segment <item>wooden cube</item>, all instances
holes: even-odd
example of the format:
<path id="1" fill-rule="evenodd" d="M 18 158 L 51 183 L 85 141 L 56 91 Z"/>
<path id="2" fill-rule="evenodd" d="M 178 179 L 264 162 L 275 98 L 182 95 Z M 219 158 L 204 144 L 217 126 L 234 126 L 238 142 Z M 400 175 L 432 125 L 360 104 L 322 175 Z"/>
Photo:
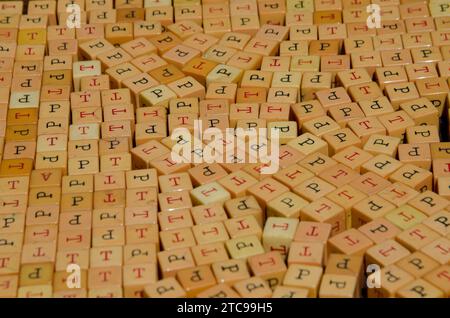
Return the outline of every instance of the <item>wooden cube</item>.
<path id="1" fill-rule="evenodd" d="M 205 290 L 197 295 L 197 298 L 213 298 L 220 297 L 235 298 L 239 298 L 239 294 L 234 291 L 229 285 L 225 284 L 218 284 Z"/>
<path id="2" fill-rule="evenodd" d="M 308 294 L 308 290 L 307 289 L 291 287 L 283 286 L 282 287 L 281 285 L 276 287 L 272 295 L 272 298 L 307 298 Z"/>
<path id="3" fill-rule="evenodd" d="M 265 250 L 269 252 L 272 251 L 276 251 L 280 252 L 283 257 L 286 257 L 291 243 L 293 239 L 298 222 L 297 220 L 293 219 L 284 218 L 276 217 L 269 217 L 266 221 L 264 228 L 263 237 L 263 245 Z"/>
<path id="4" fill-rule="evenodd" d="M 245 261 L 238 259 L 233 259 L 231 260 L 227 260 L 213 263 L 211 267 L 215 277 L 218 283 L 233 284 L 246 279 L 251 278 Z"/>
<path id="5" fill-rule="evenodd" d="M 259 240 L 255 235 L 250 236 L 235 238 L 229 240 L 225 242 L 228 251 L 230 255 L 233 259 L 245 259 L 252 256 L 264 253 L 264 249 Z"/>
<path id="6" fill-rule="evenodd" d="M 274 290 L 278 286 L 282 284 L 282 280 L 287 269 L 280 254 L 276 252 L 269 252 L 264 254 L 253 256 L 248 259 L 250 269 L 254 275 L 265 279 L 271 289 Z"/>
<path id="7" fill-rule="evenodd" d="M 161 272 L 163 278 L 174 277 L 179 270 L 191 268 L 195 266 L 195 262 L 193 258 L 192 254 L 189 248 L 183 248 L 170 251 L 165 251 L 159 252 L 157 256 Z"/>
<path id="8" fill-rule="evenodd" d="M 299 195 L 306 200 L 310 202 L 314 202 L 316 200 L 325 196 L 330 193 L 336 189 L 336 187 L 329 183 L 318 177 L 314 177 L 307 180 L 302 183 L 294 188 L 293 192 Z"/>
<path id="9" fill-rule="evenodd" d="M 301 264 L 318 266 L 322 266 L 325 261 L 325 248 L 323 243 L 317 242 L 292 242 L 287 261 L 289 266 L 293 264 Z"/>
<path id="10" fill-rule="evenodd" d="M 422 252 L 428 256 L 429 256 L 438 262 L 442 265 L 446 264 L 448 263 L 449 255 L 448 251 L 450 244 L 450 240 L 444 237 L 442 237 L 425 246 L 421 249 Z"/>
<path id="11" fill-rule="evenodd" d="M 381 277 L 380 288 L 372 288 L 368 289 L 368 296 L 371 298 L 391 298 L 396 297 L 396 292 L 401 288 L 410 282 L 414 281 L 414 277 L 407 272 L 403 270 L 396 265 L 391 265 L 381 269 L 380 275 Z"/>
<path id="12" fill-rule="evenodd" d="M 357 281 L 356 277 L 342 275 L 330 274 L 325 273 L 322 278 L 319 294 L 319 298 L 354 298 L 356 293 L 357 285 Z"/>
<path id="13" fill-rule="evenodd" d="M 328 242 L 328 249 L 330 253 L 340 253 L 348 255 L 364 255 L 365 251 L 373 245 L 372 241 L 359 231 L 355 229 L 350 229 L 332 237 Z"/>
<path id="14" fill-rule="evenodd" d="M 396 296 L 402 298 L 429 298 L 427 297 L 436 298 L 440 298 L 444 297 L 443 291 L 439 289 L 430 283 L 422 279 L 419 279 L 407 284 L 401 288 L 396 292 Z"/>
<path id="15" fill-rule="evenodd" d="M 144 295 L 150 298 L 160 298 L 164 297 L 177 298 L 183 298 L 187 295 L 183 288 L 174 277 L 170 277 L 168 278 L 162 279 L 155 283 L 153 283 L 145 287 L 144 291 Z"/>
<path id="16" fill-rule="evenodd" d="M 379 244 L 373 246 L 368 249 L 366 255 L 366 262 L 370 264 L 377 264 L 384 267 L 391 265 L 406 257 L 411 253 L 408 250 L 394 240 L 387 240 Z"/>
<path id="17" fill-rule="evenodd" d="M 345 230 L 346 218 L 344 209 L 330 200 L 326 198 L 321 198 L 311 203 L 302 209 L 300 217 L 302 221 L 321 222 L 330 224 L 332 227 L 331 233 L 334 235 L 341 232 Z"/>
<path id="18" fill-rule="evenodd" d="M 180 283 L 183 288 L 186 292 L 188 297 L 192 297 L 195 296 L 202 291 L 216 284 L 216 280 L 212 271 L 209 266 L 204 265 L 204 266 L 193 267 L 193 268 L 181 270 L 177 273 L 177 279 Z"/>
<path id="19" fill-rule="evenodd" d="M 315 297 L 317 296 L 320 283 L 322 277 L 323 269 L 318 266 L 304 265 L 298 264 L 294 264 L 289 266 L 283 281 L 283 285 L 293 287 L 304 288 L 309 291 L 308 296 L 311 297 Z"/>
<path id="20" fill-rule="evenodd" d="M 426 255 L 421 252 L 415 252 L 398 262 L 396 265 L 400 267 L 416 278 L 420 278 L 429 272 L 439 267 L 439 263 L 434 260 L 430 257 Z"/>
<path id="21" fill-rule="evenodd" d="M 317 175 L 329 168 L 330 168 L 338 164 L 339 163 L 335 160 L 319 152 L 315 152 L 307 156 L 299 162 L 299 165 L 307 169 L 313 173 L 315 175 Z"/>
<path id="22" fill-rule="evenodd" d="M 256 277 L 256 276 L 239 282 L 233 285 L 234 289 L 238 292 L 241 297 L 252 298 L 264 298 L 272 296 L 272 291 L 266 281 L 260 277 Z"/>
<path id="23" fill-rule="evenodd" d="M 444 265 L 432 271 L 424 276 L 424 279 L 440 289 L 440 290 L 444 291 L 445 295 L 448 295 L 448 289 L 447 282 L 448 278 L 446 276 L 448 272 L 448 265 Z"/>
<path id="24" fill-rule="evenodd" d="M 192 247 L 191 250 L 196 264 L 200 265 L 209 265 L 217 262 L 221 262 L 225 261 L 229 259 L 225 246 L 222 242 L 214 243 L 199 245 Z"/>

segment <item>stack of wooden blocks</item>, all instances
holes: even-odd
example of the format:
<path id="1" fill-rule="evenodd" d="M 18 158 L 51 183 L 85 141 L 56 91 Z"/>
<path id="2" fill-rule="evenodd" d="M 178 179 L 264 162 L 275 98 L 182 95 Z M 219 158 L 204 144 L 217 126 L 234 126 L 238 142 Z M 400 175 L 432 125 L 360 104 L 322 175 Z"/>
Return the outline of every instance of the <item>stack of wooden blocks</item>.
<path id="1" fill-rule="evenodd" d="M 444 0 L 30 0 L 26 6 L 23 1 L 0 1 L 0 297 L 293 297 L 450 297 L 450 142 L 448 138 L 450 70 L 450 1 Z M 249 162 L 239 156 L 225 162 L 175 162 L 171 149 L 181 140 L 175 135 L 180 127 L 193 134 L 199 119 L 205 128 L 276 129 L 279 133 L 279 164 L 275 174 L 263 174 L 264 162 Z M 369 28 L 370 5 L 378 5 L 382 25 Z M 202 158 L 202 148 L 192 150 L 192 157 Z"/>

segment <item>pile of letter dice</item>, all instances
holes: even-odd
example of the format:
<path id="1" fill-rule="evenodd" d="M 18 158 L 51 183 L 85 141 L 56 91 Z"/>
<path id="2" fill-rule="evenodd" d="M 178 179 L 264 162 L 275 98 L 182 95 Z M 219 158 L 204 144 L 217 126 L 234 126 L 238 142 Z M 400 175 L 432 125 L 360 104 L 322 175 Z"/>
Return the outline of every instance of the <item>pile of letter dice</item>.
<path id="1" fill-rule="evenodd" d="M 449 135 L 450 47 L 450 0 L 32 0 L 0 2 L 0 297 L 32 298 L 137 297 L 352 298 L 357 297 L 446 298 L 450 296 L 450 143 Z"/>

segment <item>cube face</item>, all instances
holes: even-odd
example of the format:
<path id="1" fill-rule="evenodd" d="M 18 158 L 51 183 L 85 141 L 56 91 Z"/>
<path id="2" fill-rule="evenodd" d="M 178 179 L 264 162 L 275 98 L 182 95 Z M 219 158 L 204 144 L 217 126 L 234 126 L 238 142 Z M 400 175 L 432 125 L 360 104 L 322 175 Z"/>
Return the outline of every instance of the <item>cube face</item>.
<path id="1" fill-rule="evenodd" d="M 340 233 L 329 240 L 328 245 L 330 252 L 341 253 L 349 255 L 362 255 L 366 250 L 372 246 L 372 241 L 359 231 L 354 229 L 350 229 L 341 233 Z"/>
<path id="2" fill-rule="evenodd" d="M 435 298 L 439 298 L 443 297 L 444 293 L 433 285 L 422 279 L 418 279 L 408 284 L 396 292 L 398 297 L 407 298 L 417 297 L 424 298 L 429 298 L 427 297 Z"/>
<path id="3" fill-rule="evenodd" d="M 420 252 L 415 252 L 408 257 L 398 262 L 397 265 L 412 275 L 416 278 L 422 277 L 429 272 L 439 267 L 439 263 L 430 257 Z"/>
<path id="4" fill-rule="evenodd" d="M 324 274 L 322 280 L 320 288 L 319 297 L 321 298 L 325 298 L 329 297 L 334 298 L 354 298 L 357 286 L 357 281 L 356 277 L 349 276 L 328 274 Z"/>
<path id="5" fill-rule="evenodd" d="M 224 262 L 216 263 L 212 265 L 212 270 L 216 278 L 219 283 L 233 284 L 242 280 L 250 278 L 250 275 L 248 271 L 246 266 L 245 261 L 238 259 L 229 260 Z"/>
<path id="6" fill-rule="evenodd" d="M 385 215 L 385 218 L 390 221 L 394 224 L 401 229 L 405 230 L 411 227 L 420 223 L 425 219 L 425 215 L 419 211 L 407 205 L 398 208 L 392 211 Z"/>
<path id="7" fill-rule="evenodd" d="M 324 262 L 324 244 L 317 242 L 306 242 L 308 243 L 300 242 L 295 242 L 291 244 L 287 261 L 289 266 L 293 264 L 302 264 L 319 266 L 323 266 Z"/>
<path id="8" fill-rule="evenodd" d="M 226 249 L 223 243 L 209 243 L 211 244 L 198 245 L 192 248 L 192 253 L 196 264 L 203 265 L 207 265 L 212 264 L 217 262 L 221 262 L 225 261 L 229 259 Z"/>
<path id="9" fill-rule="evenodd" d="M 199 204 L 203 204 L 222 203 L 231 198 L 229 192 L 224 189 L 219 183 L 215 182 L 211 182 L 211 183 L 198 187 L 191 191 L 191 195 L 193 199 L 193 201 Z"/>
<path id="10" fill-rule="evenodd" d="M 402 259 L 411 253 L 404 247 L 395 241 L 393 240 L 387 240 L 368 249 L 366 256 L 366 261 L 372 264 L 377 264 L 381 266 L 387 266 L 393 264 Z"/>
<path id="11" fill-rule="evenodd" d="M 320 282 L 323 270 L 321 267 L 308 265 L 297 265 L 297 264 L 289 267 L 284 279 L 283 284 L 285 286 L 304 288 L 308 290 L 309 297 L 316 297 Z"/>
<path id="12" fill-rule="evenodd" d="M 327 223 L 331 225 L 331 231 L 332 235 L 334 235 L 345 230 L 345 212 L 343 208 L 331 201 L 325 198 L 320 199 L 315 201 L 307 206 L 303 208 L 301 215 L 301 219 L 307 221 L 318 222 L 322 222 Z"/>
<path id="13" fill-rule="evenodd" d="M 182 270 L 177 273 L 177 279 L 182 287 L 186 290 L 188 296 L 195 296 L 202 291 L 216 284 L 216 280 L 212 271 L 209 266 L 199 266 L 193 268 Z M 197 275 L 201 278 L 198 280 L 193 280 L 192 277 Z"/>
<path id="14" fill-rule="evenodd" d="M 290 245 L 292 241 L 297 227 L 298 221 L 294 219 L 290 219 L 277 217 L 269 217 L 266 221 L 263 233 L 263 244 L 264 248 L 267 252 L 274 251 L 279 251 L 282 256 L 286 256 L 288 252 Z"/>
<path id="15" fill-rule="evenodd" d="M 232 287 L 237 291 L 241 297 L 258 298 L 264 298 L 271 297 L 272 291 L 269 286 L 267 282 L 260 277 L 253 277 L 248 279 L 247 279 L 237 283 Z"/>
<path id="16" fill-rule="evenodd" d="M 450 244 L 450 243 L 449 239 L 443 237 L 439 239 L 438 239 L 427 245 L 422 248 L 422 252 L 431 257 L 442 265 L 448 263 L 448 248 Z"/>
<path id="17" fill-rule="evenodd" d="M 247 236 L 240 238 L 236 238 L 229 240 L 225 243 L 229 253 L 233 259 L 241 259 L 249 257 L 255 255 L 264 253 L 264 250 L 260 242 L 256 236 Z"/>

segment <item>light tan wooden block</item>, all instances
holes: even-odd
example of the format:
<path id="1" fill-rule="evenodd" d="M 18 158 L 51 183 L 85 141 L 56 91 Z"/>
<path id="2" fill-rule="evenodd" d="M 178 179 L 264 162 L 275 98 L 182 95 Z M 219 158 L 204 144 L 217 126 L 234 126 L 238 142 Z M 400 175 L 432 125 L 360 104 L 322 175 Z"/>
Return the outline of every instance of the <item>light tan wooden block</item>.
<path id="1" fill-rule="evenodd" d="M 197 295 L 197 298 L 223 298 L 221 297 L 230 298 L 239 298 L 239 294 L 227 284 L 218 284 L 205 290 Z"/>
<path id="2" fill-rule="evenodd" d="M 272 298 L 307 298 L 308 294 L 308 290 L 307 289 L 291 287 L 283 286 L 282 287 L 281 285 L 276 287 L 272 295 Z"/>
<path id="3" fill-rule="evenodd" d="M 218 242 L 219 243 L 214 243 L 199 245 L 192 247 L 191 250 L 196 264 L 200 265 L 210 265 L 217 262 L 221 262 L 225 261 L 229 259 L 224 243 Z"/>
<path id="4" fill-rule="evenodd" d="M 290 146 L 301 153 L 307 156 L 316 152 L 319 152 L 325 155 L 328 155 L 328 145 L 326 142 L 314 135 L 309 133 L 305 133 L 288 142 L 288 146 Z"/>
<path id="5" fill-rule="evenodd" d="M 319 222 L 326 223 L 330 224 L 332 228 L 331 233 L 334 235 L 341 232 L 345 230 L 345 226 L 346 222 L 345 213 L 344 209 L 330 200 L 326 198 L 321 198 L 311 203 L 302 209 L 300 217 L 302 221 Z"/>
<path id="6" fill-rule="evenodd" d="M 230 255 L 233 259 L 244 259 L 254 255 L 256 255 L 264 253 L 264 250 L 257 236 L 253 235 L 250 236 L 235 238 L 229 240 L 225 243 L 228 251 Z"/>
<path id="7" fill-rule="evenodd" d="M 372 241 L 359 231 L 355 229 L 350 229 L 332 237 L 328 242 L 328 249 L 330 253 L 342 253 L 348 255 L 364 255 L 365 251 L 373 245 Z"/>
<path id="8" fill-rule="evenodd" d="M 288 191 L 289 189 L 285 186 L 279 182 L 272 178 L 267 178 L 250 187 L 247 191 L 248 195 L 253 195 L 261 206 L 265 207 L 267 203 L 271 200 Z"/>
<path id="9" fill-rule="evenodd" d="M 191 208 L 191 213 L 195 223 L 198 224 L 212 223 L 214 222 L 223 221 L 227 219 L 226 213 L 224 209 L 220 203 L 214 203 L 207 205 L 201 205 Z"/>
<path id="10" fill-rule="evenodd" d="M 231 285 L 244 280 L 250 278 L 250 274 L 248 270 L 247 265 L 245 260 L 235 259 L 227 260 L 219 262 L 215 262 L 215 263 L 211 265 L 212 270 L 214 274 L 218 283 L 223 283 Z"/>
<path id="11" fill-rule="evenodd" d="M 381 56 L 379 51 L 373 51 L 375 52 L 370 52 L 352 53 L 351 55 L 351 59 L 352 67 L 356 69 L 359 68 L 365 68 L 371 77 L 372 76 L 377 68 L 382 66 L 382 61 Z"/>
<path id="12" fill-rule="evenodd" d="M 130 225 L 126 226 L 125 230 L 126 240 L 127 244 L 145 244 L 143 243 L 152 244 L 158 244 L 157 246 L 159 246 L 158 229 L 157 224 L 151 223 L 149 224 L 142 224 Z"/>
<path id="13" fill-rule="evenodd" d="M 266 221 L 264 228 L 263 237 L 263 243 L 264 249 L 268 252 L 272 251 L 276 251 L 280 252 L 283 257 L 286 257 L 288 253 L 290 245 L 293 239 L 298 222 L 297 220 L 293 219 L 284 218 L 276 217 L 269 217 Z"/>
<path id="14" fill-rule="evenodd" d="M 359 283 L 363 275 L 364 260 L 362 256 L 354 255 L 349 256 L 349 255 L 333 253 L 329 255 L 327 265 L 325 269 L 325 274 L 330 274 L 356 277 Z"/>
<path id="15" fill-rule="evenodd" d="M 401 138 L 376 134 L 370 136 L 366 142 L 363 147 L 364 150 L 374 155 L 386 155 L 392 157 L 396 157 L 398 147 L 401 141 Z"/>
<path id="16" fill-rule="evenodd" d="M 423 223 L 438 233 L 444 236 L 448 235 L 447 223 L 448 219 L 449 216 L 447 211 L 441 211 L 436 213 L 435 213 L 424 221 Z"/>
<path id="17" fill-rule="evenodd" d="M 362 165 L 361 170 L 362 173 L 368 172 L 372 172 L 384 178 L 388 177 L 394 172 L 402 166 L 401 162 L 387 155 L 383 154 L 379 154 L 374 157 Z"/>
<path id="18" fill-rule="evenodd" d="M 388 239 L 395 239 L 393 238 L 402 231 L 396 226 L 394 224 L 383 218 L 379 218 L 367 223 L 357 229 L 364 234 L 376 244 L 380 243 Z"/>
<path id="19" fill-rule="evenodd" d="M 0 286 L 2 286 L 1 294 L 2 298 L 12 298 L 17 297 L 18 283 L 18 277 L 15 275 L 4 275 L 0 280 Z"/>
<path id="20" fill-rule="evenodd" d="M 368 289 L 368 297 L 373 298 L 392 298 L 396 297 L 396 292 L 401 288 L 414 280 L 414 277 L 407 272 L 400 268 L 396 265 L 389 265 L 381 270 L 381 284 L 380 288 L 372 288 Z"/>
<path id="21" fill-rule="evenodd" d="M 301 99 L 303 101 L 307 101 L 311 100 L 315 98 L 315 92 L 320 90 L 327 89 L 331 88 L 332 74 L 327 72 L 304 72 L 302 79 L 301 90 L 302 94 Z"/>
<path id="22" fill-rule="evenodd" d="M 144 291 L 144 295 L 150 298 L 161 298 L 165 297 L 176 298 L 184 298 L 186 295 L 186 293 L 182 287 L 175 278 L 171 277 L 162 279 L 155 283 L 153 283 L 145 287 Z"/>
<path id="23" fill-rule="evenodd" d="M 227 230 L 231 238 L 246 237 L 244 236 L 256 235 L 260 240 L 262 237 L 262 230 L 255 217 L 251 215 L 240 217 L 235 217 L 231 219 L 226 220 L 224 223 Z"/>
<path id="24" fill-rule="evenodd" d="M 193 258 L 192 254 L 189 248 L 183 248 L 170 251 L 163 251 L 159 252 L 157 256 L 161 273 L 163 278 L 174 277 L 179 270 L 191 268 L 195 266 L 195 262 Z"/>
<path id="25" fill-rule="evenodd" d="M 317 266 L 321 266 L 326 262 L 325 255 L 325 245 L 319 242 L 292 242 L 291 246 L 287 260 L 288 265 L 290 266 L 293 264 L 301 264 Z"/>
<path id="26" fill-rule="evenodd" d="M 290 70 L 292 71 L 319 72 L 320 68 L 320 57 L 318 56 L 309 55 L 305 56 L 293 56 L 291 59 L 291 66 Z"/>
<path id="27" fill-rule="evenodd" d="M 177 273 L 177 278 L 183 288 L 186 292 L 188 297 L 192 297 L 195 296 L 202 291 L 216 284 L 216 280 L 212 271 L 209 266 L 200 266 L 189 269 L 182 270 Z"/>
<path id="28" fill-rule="evenodd" d="M 410 253 L 408 250 L 394 240 L 387 240 L 382 243 L 373 246 L 368 249 L 366 255 L 366 261 L 370 264 L 377 264 L 384 267 L 391 265 L 404 258 L 408 256 Z"/>
<path id="29" fill-rule="evenodd" d="M 423 213 L 429 216 L 433 215 L 438 212 L 444 209 L 448 206 L 448 201 L 444 198 L 431 191 L 425 191 L 417 196 L 413 199 L 408 202 L 408 204 L 415 208 L 419 210 Z"/>
<path id="30" fill-rule="evenodd" d="M 450 198 L 449 194 L 450 184 L 450 178 L 446 177 L 439 177 L 437 181 L 437 186 L 438 194 L 442 196 L 447 199 L 449 199 Z"/>
<path id="31" fill-rule="evenodd" d="M 309 155 L 308 155 L 303 159 L 299 161 L 299 165 L 304 168 L 305 168 L 310 171 L 315 175 L 317 175 L 329 168 L 330 168 L 338 164 L 339 163 L 335 160 L 319 152 L 315 152 Z"/>
<path id="32" fill-rule="evenodd" d="M 252 277 L 234 284 L 233 287 L 238 292 L 241 297 L 252 298 L 264 298 L 271 297 L 272 291 L 266 281 L 260 277 Z"/>
<path id="33" fill-rule="evenodd" d="M 419 144 L 424 143 L 436 143 L 440 142 L 439 127 L 435 125 L 429 125 L 425 126 L 427 127 L 419 126 L 408 127 L 406 131 L 406 138 L 409 143 L 415 143 Z"/>
<path id="34" fill-rule="evenodd" d="M 396 264 L 398 266 L 416 278 L 420 278 L 429 272 L 439 267 L 439 263 L 434 260 L 430 257 L 426 255 L 421 252 L 416 252 L 403 259 Z"/>
<path id="35" fill-rule="evenodd" d="M 426 275 L 425 274 L 424 279 L 440 289 L 440 290 L 444 291 L 445 295 L 447 296 L 449 291 L 448 286 L 448 265 L 444 265 L 432 271 Z"/>
<path id="36" fill-rule="evenodd" d="M 374 134 L 385 134 L 385 128 L 382 124 L 377 118 L 373 117 L 366 117 L 368 118 L 356 119 L 348 122 L 348 127 L 361 139 L 363 143 L 367 142 L 369 137 Z"/>
<path id="37" fill-rule="evenodd" d="M 319 298 L 354 298 L 355 296 L 357 285 L 357 281 L 356 277 L 346 276 L 345 275 L 327 274 L 325 273 L 322 278 L 319 293 Z"/>
<path id="38" fill-rule="evenodd" d="M 53 276 L 53 269 L 54 267 L 52 263 L 41 263 L 39 264 L 26 264 L 21 267 L 20 274 L 19 282 L 20 286 L 33 286 L 40 285 L 51 284 Z"/>
<path id="39" fill-rule="evenodd" d="M 404 231 L 396 236 L 396 240 L 409 249 L 413 251 L 419 250 L 421 248 L 435 240 L 439 237 L 439 234 L 428 227 L 422 224 L 417 225 L 412 227 Z"/>
<path id="40" fill-rule="evenodd" d="M 420 98 L 420 99 L 408 102 L 400 105 L 401 108 L 415 121 L 416 125 L 425 125 L 423 124 L 432 125 L 437 125 L 439 124 L 436 117 L 439 112 L 429 100 L 425 98 Z"/>
<path id="41" fill-rule="evenodd" d="M 317 266 L 295 264 L 290 266 L 289 266 L 283 281 L 283 285 L 291 287 L 304 288 L 309 291 L 308 296 L 311 297 L 315 297 L 317 296 L 321 278 L 322 277 L 323 269 Z"/>
<path id="42" fill-rule="evenodd" d="M 161 230 L 170 230 L 183 228 L 192 227 L 193 223 L 192 218 L 190 214 L 189 209 L 181 209 L 173 211 L 162 211 L 158 216 L 159 223 Z"/>
<path id="43" fill-rule="evenodd" d="M 195 225 L 192 229 L 195 239 L 198 244 L 206 244 L 219 242 L 223 242 L 229 239 L 229 236 L 223 223 L 221 221 L 216 223 L 212 223 L 197 225 Z"/>
<path id="44" fill-rule="evenodd" d="M 442 265 L 448 264 L 450 253 L 449 255 L 450 240 L 444 237 L 442 237 L 425 246 L 421 249 L 422 252 L 428 256 L 429 256 L 438 262 Z"/>
<path id="45" fill-rule="evenodd" d="M 280 217 L 291 218 L 296 218 L 300 216 L 300 212 L 302 208 L 308 204 L 308 202 L 299 196 L 291 192 L 287 192 L 267 203 L 267 210 L 268 216 Z"/>
<path id="46" fill-rule="evenodd" d="M 53 290 L 51 284 L 46 284 L 42 285 L 30 286 L 19 287 L 18 291 L 17 292 L 17 297 L 20 298 L 48 298 L 52 297 L 53 293 Z"/>
<path id="47" fill-rule="evenodd" d="M 303 132 L 312 134 L 318 137 L 321 137 L 326 134 L 329 133 L 333 132 L 341 128 L 340 127 L 334 120 L 327 116 L 322 116 L 324 117 L 320 117 L 304 122 L 302 126 L 302 130 Z"/>
<path id="48" fill-rule="evenodd" d="M 306 200 L 310 202 L 314 202 L 316 200 L 325 196 L 330 193 L 336 189 L 336 187 L 330 183 L 325 181 L 318 177 L 314 177 L 307 180 L 302 183 L 294 188 L 293 192 L 299 195 Z"/>
<path id="49" fill-rule="evenodd" d="M 161 231 L 159 234 L 161 241 L 162 246 L 164 250 L 170 251 L 187 247 L 191 247 L 196 245 L 195 239 L 191 229 L 189 228 L 183 228 L 181 229 L 171 230 L 165 231 Z"/>
<path id="50" fill-rule="evenodd" d="M 237 86 L 235 83 L 227 84 L 215 83 L 213 83 L 208 86 L 206 97 L 208 99 L 216 99 L 225 100 L 229 103 L 231 103 L 235 102 L 236 96 Z"/>
<path id="51" fill-rule="evenodd" d="M 422 279 L 418 279 L 406 285 L 401 288 L 396 292 L 396 296 L 402 298 L 443 298 L 444 294 L 442 290 L 439 289 L 430 283 Z"/>

